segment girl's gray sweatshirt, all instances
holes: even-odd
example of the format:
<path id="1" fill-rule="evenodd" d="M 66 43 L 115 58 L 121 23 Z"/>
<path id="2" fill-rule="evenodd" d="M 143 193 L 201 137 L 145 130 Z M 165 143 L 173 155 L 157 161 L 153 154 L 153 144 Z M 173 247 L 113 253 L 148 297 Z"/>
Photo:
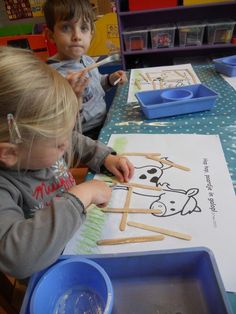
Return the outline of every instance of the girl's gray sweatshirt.
<path id="1" fill-rule="evenodd" d="M 0 271 L 7 273 L 17 278 L 25 278 L 30 276 L 34 273 L 50 265 L 58 259 L 66 244 L 81 225 L 85 217 L 85 210 L 80 200 L 70 194 L 65 193 L 75 184 L 75 182 L 63 158 L 50 168 L 35 170 L 12 170 L 1 167 L 0 170 Z M 79 143 L 78 154 L 82 162 L 86 164 L 95 172 L 99 172 L 106 156 L 113 150 L 104 145 L 78 133 L 74 133 L 74 139 Z"/>

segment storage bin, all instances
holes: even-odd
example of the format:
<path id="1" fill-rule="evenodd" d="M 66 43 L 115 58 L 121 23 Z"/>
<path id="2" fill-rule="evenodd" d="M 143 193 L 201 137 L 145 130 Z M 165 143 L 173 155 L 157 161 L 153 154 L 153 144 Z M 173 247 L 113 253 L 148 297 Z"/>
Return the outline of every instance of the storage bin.
<path id="1" fill-rule="evenodd" d="M 196 84 L 175 88 L 171 88 L 160 90 L 155 90 L 139 92 L 135 94 L 138 101 L 143 112 L 147 119 L 161 118 L 164 117 L 173 116 L 191 113 L 212 109 L 216 102 L 218 94 L 206 86 L 202 84 Z M 163 102 L 162 93 L 167 92 L 172 92 L 175 90 L 181 90 L 181 89 L 190 91 L 192 94 L 192 98 L 184 99 L 184 98 L 173 101 Z"/>
<path id="2" fill-rule="evenodd" d="M 182 46 L 198 46 L 202 45 L 203 39 L 204 30 L 206 25 L 204 22 L 198 21 L 190 21 L 192 22 L 187 22 L 177 23 L 177 26 L 179 34 L 179 45 Z"/>
<path id="3" fill-rule="evenodd" d="M 220 19 L 218 20 L 207 21 L 207 40 L 208 44 L 221 44 L 228 43 L 231 41 L 233 33 L 234 27 L 236 23 L 234 20 L 229 19 L 225 19 L 225 20 Z"/>
<path id="4" fill-rule="evenodd" d="M 213 59 L 213 63 L 214 63 L 216 71 L 221 73 L 227 76 L 231 77 L 235 77 L 236 75 L 236 55 L 232 55 L 234 56 L 225 57 L 223 58 Z"/>
<path id="5" fill-rule="evenodd" d="M 140 50 L 147 49 L 147 44 L 148 30 L 146 29 L 139 29 L 135 28 L 137 29 L 129 29 L 125 30 L 122 34 L 123 34 L 125 46 L 125 50 L 130 51 L 136 50 Z"/>
<path id="6" fill-rule="evenodd" d="M 129 10 L 131 11 L 142 10 L 146 10 L 162 8 L 173 7 L 178 5 L 178 1 L 176 0 L 164 0 L 166 1 L 160 0 L 129 0 Z"/>
<path id="7" fill-rule="evenodd" d="M 227 297 L 213 253 L 208 248 L 188 248 L 184 249 L 163 250 L 147 252 L 107 254 L 105 255 L 90 255 L 89 257 L 103 268 L 110 278 L 114 291 L 114 305 L 112 313 L 115 314 L 120 313 L 125 314 L 136 313 L 134 314 L 153 313 L 179 313 L 229 314 L 233 313 Z M 31 297 L 37 283 L 45 273 L 41 272 L 34 275 L 31 279 L 27 289 L 20 314 L 30 314 L 29 305 Z"/>
<path id="8" fill-rule="evenodd" d="M 174 24 L 168 23 L 170 24 L 166 24 L 158 25 L 154 26 L 150 29 L 151 41 L 152 48 L 157 48 L 174 47 L 175 33 L 176 26 Z"/>

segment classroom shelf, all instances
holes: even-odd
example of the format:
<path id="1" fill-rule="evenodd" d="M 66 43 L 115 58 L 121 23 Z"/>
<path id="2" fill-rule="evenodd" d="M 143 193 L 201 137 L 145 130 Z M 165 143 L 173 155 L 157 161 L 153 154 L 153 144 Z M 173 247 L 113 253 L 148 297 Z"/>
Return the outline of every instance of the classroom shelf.
<path id="1" fill-rule="evenodd" d="M 152 10 L 136 11 L 128 11 L 128 0 L 116 0 L 117 7 L 118 23 L 121 41 L 121 45 L 122 65 L 124 69 L 129 69 L 134 67 L 151 66 L 155 66 L 173 64 L 173 57 L 185 57 L 187 52 L 188 56 L 207 55 L 228 55 L 236 53 L 236 45 L 230 44 L 224 44 L 206 45 L 206 33 L 204 36 L 203 45 L 199 46 L 195 46 L 179 47 L 178 42 L 178 34 L 176 33 L 175 46 L 170 48 L 148 49 L 133 51 L 126 51 L 123 39 L 122 33 L 125 29 L 140 27 L 149 28 L 156 24 L 175 23 L 186 21 L 201 20 L 209 20 L 223 18 L 236 20 L 236 1 L 187 6 L 178 6 L 170 8 Z"/>

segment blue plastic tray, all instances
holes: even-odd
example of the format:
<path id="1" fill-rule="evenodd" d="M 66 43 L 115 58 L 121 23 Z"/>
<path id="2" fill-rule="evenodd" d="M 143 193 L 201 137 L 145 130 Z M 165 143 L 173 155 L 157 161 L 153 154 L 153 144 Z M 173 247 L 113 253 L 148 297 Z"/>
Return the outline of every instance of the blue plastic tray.
<path id="1" fill-rule="evenodd" d="M 230 61 L 230 59 L 235 57 L 236 59 L 236 55 L 227 57 L 222 58 L 214 59 L 213 60 L 215 67 L 216 71 L 217 71 L 230 77 L 236 76 L 236 65 L 233 65 L 225 63 L 225 62 Z"/>
<path id="2" fill-rule="evenodd" d="M 196 112 L 213 109 L 212 108 L 215 104 L 218 94 L 214 91 L 206 86 L 202 84 L 194 84 L 196 85 L 191 85 L 180 87 L 178 89 L 182 88 L 193 92 L 193 98 L 190 99 L 167 102 L 163 103 L 160 95 L 165 90 L 156 90 L 139 92 L 135 94 L 140 104 L 142 111 L 148 119 L 151 119 L 172 116 L 191 113 Z M 170 89 L 165 89 L 166 90 L 171 90 Z"/>
<path id="3" fill-rule="evenodd" d="M 150 314 L 154 313 L 209 314 L 231 314 L 232 310 L 230 305 L 212 252 L 206 248 L 189 248 L 185 249 L 165 250 L 137 253 L 105 255 L 90 255 L 84 256 L 90 258 L 102 266 L 110 277 L 114 291 L 114 303 L 113 314 L 128 314 L 133 313 L 137 314 L 146 313 Z M 29 314 L 29 306 L 32 293 L 37 283 L 45 271 L 43 271 L 34 275 L 31 279 L 28 286 L 20 314 Z M 60 259 L 69 258 L 65 256 Z"/>

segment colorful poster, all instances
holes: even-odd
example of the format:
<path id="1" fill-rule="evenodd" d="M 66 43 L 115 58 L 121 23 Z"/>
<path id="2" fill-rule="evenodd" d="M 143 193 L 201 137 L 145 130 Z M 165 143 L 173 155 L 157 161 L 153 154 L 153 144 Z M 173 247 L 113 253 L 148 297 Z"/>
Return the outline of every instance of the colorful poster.
<path id="1" fill-rule="evenodd" d="M 130 188 L 124 184 L 114 184 L 111 177 L 102 175 L 95 177 L 113 185 L 112 197 L 108 207 L 109 212 L 104 212 L 95 206 L 88 211 L 88 216 L 85 222 L 68 244 L 65 250 L 64 254 L 113 253 L 119 253 L 197 247 L 208 247 L 214 253 L 225 287 L 229 291 L 236 291 L 236 277 L 234 277 L 236 261 L 236 253 L 231 242 L 236 238 L 236 230 L 235 226 L 236 216 L 235 195 L 232 183 L 218 135 L 174 134 L 159 135 L 155 134 L 116 134 L 111 136 L 108 144 L 120 153 L 125 153 L 135 166 L 135 174 L 129 183 L 133 186 L 130 196 L 129 194 Z M 160 234 L 164 236 L 164 240 L 141 243 L 127 243 L 112 245 L 99 245 L 98 241 L 110 239 L 115 240 L 122 238 L 154 236 Z M 143 213 L 127 213 L 125 228 L 121 230 L 121 222 L 124 213 L 116 212 L 116 209 L 147 210 Z M 161 233 L 143 229 L 142 225 L 163 231 L 167 229 L 170 233 Z M 126 202 L 129 195 L 129 203 Z"/>
<path id="2" fill-rule="evenodd" d="M 32 12 L 34 17 L 39 17 L 44 16 L 43 11 L 42 9 L 45 2 L 45 0 L 29 0 L 30 2 Z"/>
<path id="3" fill-rule="evenodd" d="M 30 4 L 28 0 L 4 0 L 6 9 L 6 12 L 8 16 L 9 20 L 15 20 L 29 18 L 33 17 L 31 8 Z"/>

